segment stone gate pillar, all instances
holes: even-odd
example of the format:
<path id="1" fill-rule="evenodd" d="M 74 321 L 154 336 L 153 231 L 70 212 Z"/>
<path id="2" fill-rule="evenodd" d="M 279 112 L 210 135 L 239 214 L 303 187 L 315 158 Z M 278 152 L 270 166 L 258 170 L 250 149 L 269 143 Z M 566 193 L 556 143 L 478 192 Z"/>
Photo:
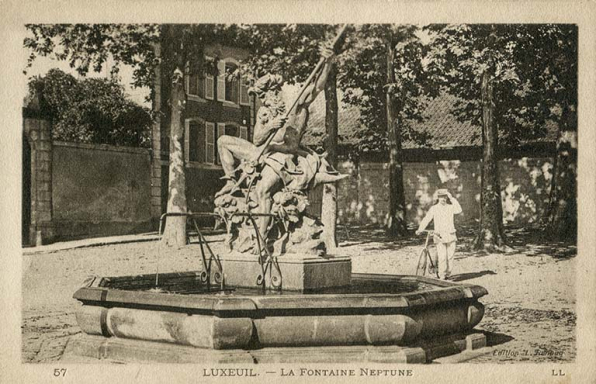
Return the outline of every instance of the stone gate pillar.
<path id="1" fill-rule="evenodd" d="M 157 229 L 159 223 L 159 219 L 162 213 L 162 171 L 161 148 L 161 106 L 162 102 L 161 81 L 161 69 L 158 65 L 155 71 L 155 80 L 152 104 L 153 111 L 155 115 L 155 120 L 152 126 L 152 147 L 151 170 L 151 215 L 154 228 Z M 157 57 L 160 57 L 161 51 L 158 43 L 154 48 Z"/>
<path id="2" fill-rule="evenodd" d="M 23 109 L 23 128 L 31 149 L 31 188 L 30 192 L 31 200 L 31 214 L 29 232 L 29 244 L 40 245 L 49 243 L 54 240 L 54 229 L 52 219 L 52 148 L 51 122 L 43 115 L 39 95 L 33 95 L 26 101 L 26 105 Z"/>

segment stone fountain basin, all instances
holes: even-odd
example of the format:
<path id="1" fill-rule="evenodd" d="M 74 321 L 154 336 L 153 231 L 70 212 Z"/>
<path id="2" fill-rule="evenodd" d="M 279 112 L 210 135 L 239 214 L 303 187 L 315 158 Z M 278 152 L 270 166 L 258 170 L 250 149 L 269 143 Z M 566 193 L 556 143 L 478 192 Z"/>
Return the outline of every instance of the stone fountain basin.
<path id="1" fill-rule="evenodd" d="M 257 349 L 269 347 L 346 346 L 355 345 L 392 345 L 407 346 L 422 340 L 439 336 L 466 333 L 479 323 L 484 314 L 484 306 L 477 300 L 488 293 L 482 286 L 441 281 L 424 277 L 368 274 L 352 274 L 351 286 L 312 292 L 277 292 L 243 288 L 221 290 L 200 284 L 200 272 L 165 273 L 159 276 L 159 291 L 150 291 L 155 285 L 155 275 L 96 278 L 74 293 L 74 297 L 83 304 L 77 312 L 77 320 L 80 327 L 86 334 L 166 343 L 210 349 Z"/>

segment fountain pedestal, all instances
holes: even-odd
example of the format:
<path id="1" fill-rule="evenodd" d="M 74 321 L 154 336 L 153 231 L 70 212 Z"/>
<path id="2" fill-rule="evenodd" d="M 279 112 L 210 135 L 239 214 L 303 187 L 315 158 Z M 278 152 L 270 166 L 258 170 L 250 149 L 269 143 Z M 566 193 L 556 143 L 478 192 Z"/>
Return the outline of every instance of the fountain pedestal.
<path id="1" fill-rule="evenodd" d="M 323 257 L 305 254 L 286 254 L 277 258 L 277 267 L 274 262 L 268 266 L 265 281 L 267 288 L 273 288 L 271 281 L 271 276 L 278 278 L 281 284 L 281 289 L 301 292 L 332 288 L 349 286 L 351 281 L 351 261 L 349 257 L 328 256 Z M 262 274 L 262 266 L 255 261 L 256 256 L 251 254 L 242 254 L 235 251 L 221 257 L 226 285 L 251 288 L 257 286 L 257 277 Z"/>

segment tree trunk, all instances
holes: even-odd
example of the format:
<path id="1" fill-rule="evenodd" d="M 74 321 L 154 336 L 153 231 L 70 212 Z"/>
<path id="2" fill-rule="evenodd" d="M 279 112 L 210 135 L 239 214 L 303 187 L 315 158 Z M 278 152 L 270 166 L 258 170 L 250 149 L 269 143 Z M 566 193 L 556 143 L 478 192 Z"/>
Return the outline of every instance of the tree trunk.
<path id="1" fill-rule="evenodd" d="M 502 213 L 502 206 L 497 153 L 498 139 L 498 130 L 493 117 L 494 109 L 493 88 L 489 73 L 486 71 L 482 74 L 481 87 L 482 109 L 482 131 L 483 153 L 481 176 L 481 219 L 479 231 L 474 241 L 474 249 L 478 250 L 495 251 L 503 251 L 507 249 L 506 239 L 504 235 Z"/>
<path id="2" fill-rule="evenodd" d="M 386 231 L 387 236 L 391 238 L 396 238 L 402 236 L 407 235 L 405 195 L 403 185 L 403 174 L 401 132 L 398 120 L 399 108 L 392 89 L 388 88 L 386 96 L 387 129 L 388 135 L 389 157 L 389 210 Z M 390 42 L 387 47 L 387 84 L 395 84 L 394 61 L 394 46 Z"/>
<path id="3" fill-rule="evenodd" d="M 167 42 L 173 49 L 173 54 L 177 56 L 177 66 L 172 72 L 170 88 L 170 106 L 171 110 L 170 129 L 170 143 L 169 176 L 167 213 L 187 213 L 186 187 L 184 161 L 184 128 L 182 122 L 182 116 L 185 104 L 185 100 L 183 55 L 180 50 L 184 48 L 179 46 L 176 35 L 172 30 L 176 27 L 167 25 L 164 29 L 164 34 Z M 180 247 L 185 246 L 187 242 L 186 229 L 186 216 L 171 216 L 166 218 L 166 224 L 163 239 L 166 245 Z"/>
<path id="4" fill-rule="evenodd" d="M 554 163 L 549 205 L 545 221 L 546 223 L 545 234 L 549 239 L 562 240 L 577 240 L 577 234 L 577 133 L 576 129 L 577 125 L 573 117 L 574 113 L 570 111 L 569 106 L 564 106 L 563 113 L 557 139 L 557 150 Z"/>
<path id="5" fill-rule="evenodd" d="M 326 111 L 325 120 L 326 130 L 325 149 L 328 155 L 326 160 L 337 170 L 338 121 L 337 80 L 336 66 L 333 65 L 325 85 L 325 91 Z M 332 251 L 338 247 L 336 226 L 337 222 L 337 183 L 327 183 L 323 185 L 322 208 L 321 219 L 324 226 L 323 237 L 327 251 Z"/>

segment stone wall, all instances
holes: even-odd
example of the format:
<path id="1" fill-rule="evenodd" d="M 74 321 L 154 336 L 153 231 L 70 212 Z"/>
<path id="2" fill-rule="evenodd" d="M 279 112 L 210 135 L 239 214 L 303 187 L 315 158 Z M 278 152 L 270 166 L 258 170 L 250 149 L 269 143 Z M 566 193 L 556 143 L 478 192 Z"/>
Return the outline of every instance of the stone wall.
<path id="1" fill-rule="evenodd" d="M 151 230 L 151 161 L 149 150 L 145 149 L 59 142 L 53 142 L 53 175 L 52 179 L 53 201 L 53 222 L 56 239 L 72 239 L 77 238 L 116 235 L 145 232 Z"/>
<path id="2" fill-rule="evenodd" d="M 448 188 L 462 205 L 463 214 L 456 218 L 460 222 L 470 223 L 479 220 L 480 212 L 480 161 L 445 160 L 433 162 L 409 162 L 404 164 L 404 182 L 408 225 L 413 226 L 418 224 L 432 203 L 432 195 L 437 188 Z M 523 157 L 518 159 L 504 159 L 499 162 L 503 207 L 503 218 L 505 223 L 523 225 L 537 222 L 544 211 L 549 196 L 552 165 L 552 157 L 532 158 Z M 388 211 L 389 185 L 387 164 L 382 162 L 362 162 L 358 164 L 348 161 L 342 161 L 338 167 L 340 171 L 352 176 L 339 182 L 338 216 L 340 223 L 362 225 L 384 225 Z M 310 212 L 316 215 L 320 215 L 321 190 L 311 193 L 311 203 Z"/>

